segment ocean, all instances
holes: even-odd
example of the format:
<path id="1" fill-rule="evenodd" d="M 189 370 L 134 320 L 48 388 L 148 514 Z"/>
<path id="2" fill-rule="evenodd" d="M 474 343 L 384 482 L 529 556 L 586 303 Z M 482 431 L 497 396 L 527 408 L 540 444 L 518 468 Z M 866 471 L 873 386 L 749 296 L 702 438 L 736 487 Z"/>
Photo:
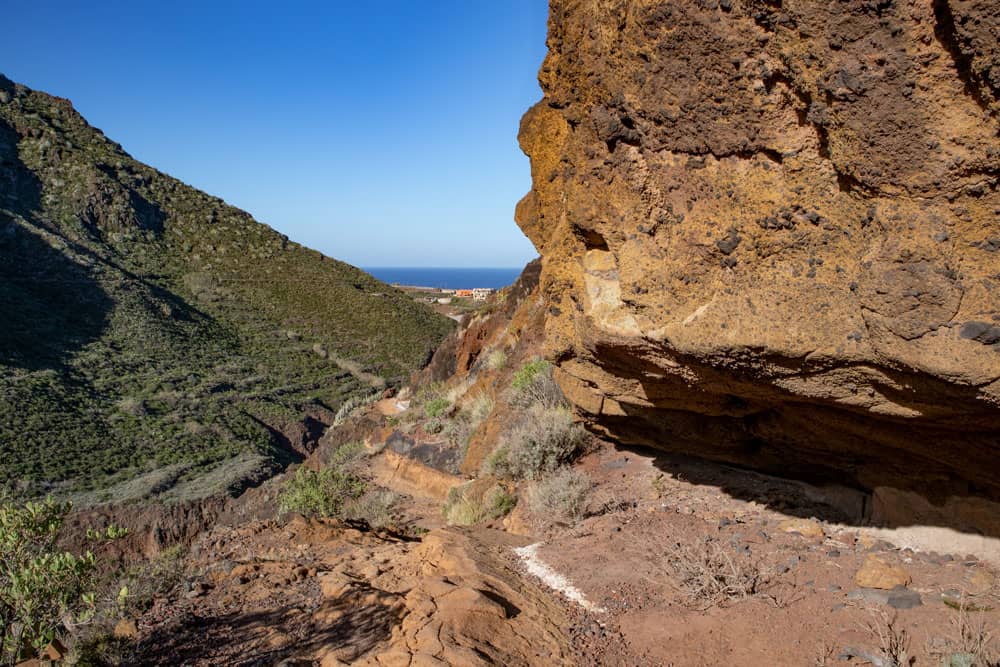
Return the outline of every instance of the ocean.
<path id="1" fill-rule="evenodd" d="M 361 267 L 366 271 L 381 281 L 391 284 L 454 289 L 491 288 L 498 289 L 512 284 L 520 274 L 522 268 L 458 268 L 436 267 L 432 268 L 422 267 Z"/>

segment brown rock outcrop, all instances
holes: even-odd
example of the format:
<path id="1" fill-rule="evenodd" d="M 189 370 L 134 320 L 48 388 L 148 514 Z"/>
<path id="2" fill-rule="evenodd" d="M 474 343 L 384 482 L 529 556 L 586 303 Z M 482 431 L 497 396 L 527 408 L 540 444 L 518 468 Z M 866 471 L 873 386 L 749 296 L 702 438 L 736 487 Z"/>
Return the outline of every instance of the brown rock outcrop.
<path id="1" fill-rule="evenodd" d="M 921 520 L 998 536 L 1000 514 L 980 512 L 980 503 L 999 501 L 1000 408 L 1000 135 L 1000 5 L 982 0 L 846 0 L 842 2 L 739 0 L 551 0 L 547 57 L 539 75 L 545 97 L 523 119 L 519 141 L 532 162 L 533 190 L 518 204 L 517 221 L 543 256 L 542 287 L 549 304 L 546 322 L 547 354 L 558 363 L 560 385 L 595 430 L 620 441 L 678 450 L 783 474 L 877 490 L 915 491 L 944 511 L 921 510 Z M 976 511 L 953 511 L 974 496 Z"/>

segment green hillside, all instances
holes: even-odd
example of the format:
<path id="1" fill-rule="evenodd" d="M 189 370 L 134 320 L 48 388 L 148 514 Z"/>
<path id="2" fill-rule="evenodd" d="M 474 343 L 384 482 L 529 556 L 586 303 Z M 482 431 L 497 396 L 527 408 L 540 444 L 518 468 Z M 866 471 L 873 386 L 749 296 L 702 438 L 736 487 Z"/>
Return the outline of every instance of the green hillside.
<path id="1" fill-rule="evenodd" d="M 165 489 L 209 478 L 224 486 L 270 473 L 293 455 L 275 434 L 309 414 L 329 415 L 348 397 L 397 381 L 422 364 L 453 323 L 357 269 L 302 247 L 243 212 L 136 161 L 73 110 L 70 102 L 16 85 L 0 75 L 0 483 L 31 494 L 106 489 L 143 475 Z"/>

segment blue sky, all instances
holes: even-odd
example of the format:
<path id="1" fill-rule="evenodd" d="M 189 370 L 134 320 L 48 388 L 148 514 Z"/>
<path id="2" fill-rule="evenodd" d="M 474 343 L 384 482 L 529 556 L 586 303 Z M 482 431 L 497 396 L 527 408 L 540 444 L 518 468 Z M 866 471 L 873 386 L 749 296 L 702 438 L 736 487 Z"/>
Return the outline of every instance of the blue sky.
<path id="1" fill-rule="evenodd" d="M 514 203 L 530 188 L 529 164 L 515 142 L 520 115 L 542 96 L 535 78 L 545 52 L 546 0 L 426 0 L 367 2 L 155 2 L 11 0 L 3 9 L 6 29 L 0 43 L 0 71 L 15 81 L 70 99 L 83 115 L 138 159 L 240 207 L 303 244 L 360 266 L 522 266 L 535 252 L 513 222 Z"/>

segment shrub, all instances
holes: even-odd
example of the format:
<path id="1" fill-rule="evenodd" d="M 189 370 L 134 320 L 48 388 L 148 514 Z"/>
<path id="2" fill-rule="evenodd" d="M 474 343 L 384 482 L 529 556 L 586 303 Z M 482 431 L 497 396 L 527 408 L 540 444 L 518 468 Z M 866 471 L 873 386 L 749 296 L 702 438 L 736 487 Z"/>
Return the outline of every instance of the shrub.
<path id="1" fill-rule="evenodd" d="M 444 413 L 451 405 L 447 398 L 440 397 L 429 400 L 424 406 L 425 415 L 429 418 L 436 418 L 442 416 Z"/>
<path id="2" fill-rule="evenodd" d="M 95 611 L 95 581 L 96 559 L 90 551 L 80 556 L 59 550 L 56 545 L 59 534 L 70 507 L 69 503 L 58 503 L 48 497 L 44 502 L 19 505 L 8 502 L 0 504 L 0 632 L 0 658 L 7 664 L 13 664 L 26 657 L 37 654 L 69 625 L 87 620 Z"/>
<path id="3" fill-rule="evenodd" d="M 473 399 L 467 408 L 471 421 L 477 425 L 483 421 L 493 410 L 495 405 L 494 401 L 487 393 L 480 393 Z"/>
<path id="4" fill-rule="evenodd" d="M 546 361 L 536 359 L 526 364 L 514 374 L 511 384 L 511 396 L 510 401 L 513 406 L 523 408 L 534 406 L 555 407 L 564 406 L 566 403 L 561 391 L 553 378 L 551 364 Z"/>
<path id="5" fill-rule="evenodd" d="M 932 652 L 946 665 L 996 666 L 1000 664 L 1000 644 L 997 640 L 995 627 L 991 627 L 987 619 L 987 614 L 981 613 L 988 608 L 971 605 L 963 594 L 960 600 L 948 606 L 957 611 L 949 617 L 950 632 L 948 636 L 932 640 L 933 648 Z M 881 643 L 884 651 L 887 643 L 884 639 Z M 882 632 L 881 637 L 894 634 Z M 948 598 L 944 598 L 947 603 L 953 601 Z"/>
<path id="6" fill-rule="evenodd" d="M 532 383 L 538 375 L 551 374 L 551 364 L 545 360 L 539 359 L 533 359 L 520 368 L 514 375 L 511 384 L 512 388 L 516 391 L 522 391 Z"/>
<path id="7" fill-rule="evenodd" d="M 359 498 L 346 503 L 343 512 L 343 518 L 365 522 L 370 528 L 377 529 L 389 527 L 395 523 L 395 514 L 393 510 L 398 502 L 399 496 L 390 490 L 384 489 L 380 489 L 366 493 Z"/>
<path id="8" fill-rule="evenodd" d="M 285 485 L 279 497 L 279 505 L 281 512 L 297 512 L 306 516 L 333 517 L 341 517 L 345 504 L 360 497 L 365 491 L 366 485 L 358 476 L 338 466 L 334 466 L 315 471 L 301 466 Z"/>
<path id="9" fill-rule="evenodd" d="M 487 394 L 481 393 L 471 400 L 466 407 L 459 411 L 444 427 L 442 431 L 452 445 L 458 447 L 466 447 L 472 435 L 483 421 L 493 410 L 494 402 Z M 428 430 L 427 425 L 424 430 Z"/>
<path id="10" fill-rule="evenodd" d="M 356 411 L 377 401 L 383 393 L 377 391 L 366 395 L 354 396 L 343 402 L 336 413 L 333 422 L 333 426 L 337 426 L 341 424 Z"/>
<path id="11" fill-rule="evenodd" d="M 527 479 L 532 480 L 571 461 L 580 451 L 587 435 L 580 425 L 573 423 L 569 409 L 537 406 L 531 408 L 515 425 L 505 437 L 498 448 L 485 460 L 484 471 L 502 478 Z"/>
<path id="12" fill-rule="evenodd" d="M 583 515 L 586 508 L 586 500 L 592 485 L 592 480 L 586 473 L 566 467 L 532 486 L 528 494 L 528 506 L 530 511 L 545 523 L 556 523 L 575 524 Z"/>
<path id="13" fill-rule="evenodd" d="M 676 542 L 668 548 L 665 557 L 667 567 L 689 606 L 705 610 L 712 606 L 745 599 L 760 593 L 767 582 L 767 577 L 758 561 L 751 556 L 743 554 L 730 554 L 724 546 L 714 541 L 706 542 L 699 541 L 691 546 Z"/>
<path id="14" fill-rule="evenodd" d="M 484 485 L 472 482 L 450 489 L 442 512 L 450 525 L 472 525 L 483 521 L 495 519 L 506 515 L 516 506 L 516 498 L 506 490 L 504 486 L 497 484 L 490 486 L 484 490 Z"/>
<path id="15" fill-rule="evenodd" d="M 351 442 L 342 444 L 330 454 L 327 461 L 327 465 L 333 467 L 350 468 L 367 456 L 367 451 L 364 444 L 360 442 Z"/>
<path id="16" fill-rule="evenodd" d="M 490 353 L 487 358 L 487 367 L 492 370 L 499 370 L 505 367 L 507 363 L 507 353 L 502 349 L 497 349 Z"/>

